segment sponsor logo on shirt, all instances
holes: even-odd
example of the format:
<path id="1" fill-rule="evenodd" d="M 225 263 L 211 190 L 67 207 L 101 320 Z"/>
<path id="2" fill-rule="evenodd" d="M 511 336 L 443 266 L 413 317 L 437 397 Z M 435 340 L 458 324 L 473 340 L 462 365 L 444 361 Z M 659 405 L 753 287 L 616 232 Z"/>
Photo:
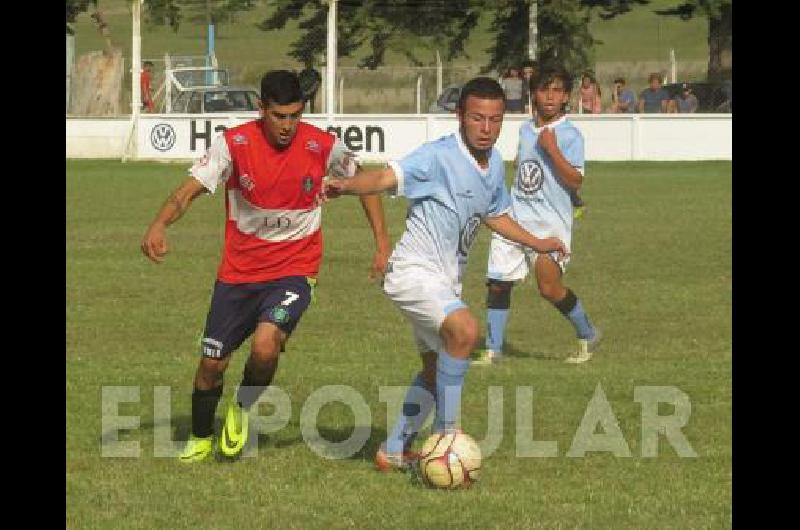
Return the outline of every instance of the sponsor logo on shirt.
<path id="1" fill-rule="evenodd" d="M 467 221 L 464 227 L 461 231 L 459 239 L 459 246 L 458 253 L 465 259 L 474 241 L 481 223 L 481 217 L 477 214 L 473 214 Z"/>
<path id="2" fill-rule="evenodd" d="M 319 145 L 315 140 L 311 139 L 306 141 L 305 148 L 310 151 L 317 153 L 321 152 L 320 146 Z"/>
<path id="3" fill-rule="evenodd" d="M 539 161 L 534 159 L 522 161 L 519 167 L 517 177 L 517 187 L 525 194 L 531 195 L 539 191 L 542 187 L 544 173 Z"/>
<path id="4" fill-rule="evenodd" d="M 255 187 L 254 181 L 250 178 L 248 174 L 244 174 L 239 177 L 239 182 L 242 187 L 248 191 L 252 191 Z"/>
<path id="5" fill-rule="evenodd" d="M 248 144 L 248 140 L 247 139 L 244 135 L 240 134 L 235 134 L 232 139 L 234 144 L 242 145 L 244 144 Z"/>

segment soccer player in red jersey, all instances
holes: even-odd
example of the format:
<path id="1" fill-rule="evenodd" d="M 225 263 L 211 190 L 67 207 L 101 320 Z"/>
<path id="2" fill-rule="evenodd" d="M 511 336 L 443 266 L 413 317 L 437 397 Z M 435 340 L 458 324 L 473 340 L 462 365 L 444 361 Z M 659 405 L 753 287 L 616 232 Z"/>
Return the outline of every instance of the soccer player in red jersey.
<path id="1" fill-rule="evenodd" d="M 231 458 L 240 454 L 248 438 L 248 411 L 274 377 L 282 348 L 309 304 L 322 255 L 321 212 L 320 201 L 323 177 L 347 178 L 356 174 L 356 159 L 335 136 L 301 121 L 304 100 L 296 74 L 282 69 L 266 73 L 261 81 L 261 118 L 226 130 L 214 140 L 204 157 L 190 168 L 190 177 L 171 194 L 148 229 L 141 244 L 143 253 L 158 264 L 167 253 L 166 228 L 183 215 L 192 201 L 202 193 L 212 193 L 223 183 L 226 196 L 226 219 L 224 249 L 213 292 L 201 346 L 201 359 L 196 373 L 192 398 L 192 434 L 179 460 L 189 463 L 206 459 L 212 452 L 213 419 L 222 391 L 223 377 L 232 353 L 252 334 L 251 352 L 235 400 L 229 405 L 219 442 L 220 451 Z M 361 200 L 378 245 L 373 262 L 373 272 L 384 272 L 390 248 L 380 198 L 374 194 Z"/>

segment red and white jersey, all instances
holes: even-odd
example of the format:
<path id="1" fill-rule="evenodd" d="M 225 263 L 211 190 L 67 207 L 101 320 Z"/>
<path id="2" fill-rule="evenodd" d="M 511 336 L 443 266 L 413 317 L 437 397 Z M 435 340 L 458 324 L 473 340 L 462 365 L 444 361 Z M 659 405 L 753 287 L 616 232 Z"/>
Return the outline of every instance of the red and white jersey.
<path id="1" fill-rule="evenodd" d="M 220 183 L 225 183 L 227 216 L 223 254 L 217 278 L 227 283 L 250 283 L 297 275 L 317 276 L 322 255 L 321 207 L 316 205 L 316 199 L 321 190 L 322 180 L 326 173 L 342 179 L 354 175 L 357 167 L 354 155 L 335 136 L 303 122 L 298 123 L 296 135 L 289 146 L 283 150 L 275 149 L 265 137 L 260 119 L 227 130 L 213 141 L 205 155 L 191 167 L 190 174 L 213 194 Z"/>

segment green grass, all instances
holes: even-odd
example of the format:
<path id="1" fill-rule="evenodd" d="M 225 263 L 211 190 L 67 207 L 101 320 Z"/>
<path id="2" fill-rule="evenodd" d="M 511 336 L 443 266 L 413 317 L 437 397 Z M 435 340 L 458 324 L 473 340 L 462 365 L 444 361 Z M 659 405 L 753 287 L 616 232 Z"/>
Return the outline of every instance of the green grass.
<path id="1" fill-rule="evenodd" d="M 185 467 L 172 459 L 153 457 L 153 387 L 171 387 L 172 437 L 184 440 L 190 427 L 190 395 L 197 351 L 223 238 L 223 194 L 199 199 L 169 233 L 172 252 L 160 267 L 146 261 L 137 249 L 145 228 L 169 192 L 185 176 L 185 165 L 67 160 L 67 526 L 71 528 L 632 528 L 727 528 L 731 526 L 731 163 L 588 163 L 584 195 L 589 209 L 573 235 L 574 255 L 565 279 L 606 334 L 601 352 L 587 365 L 571 366 L 560 361 L 575 345 L 570 325 L 538 295 L 530 280 L 514 290 L 507 362 L 489 370 L 472 367 L 467 376 L 463 402 L 463 428 L 480 440 L 486 434 L 488 387 L 501 386 L 504 394 L 503 439 L 497 451 L 485 460 L 481 481 L 469 491 L 441 492 L 416 487 L 402 474 L 381 475 L 372 470 L 371 457 L 386 431 L 386 405 L 377 399 L 380 385 L 406 386 L 418 366 L 409 326 L 376 286 L 366 280 L 372 238 L 356 200 L 347 197 L 330 203 L 324 216 L 326 248 L 315 305 L 306 313 L 282 359 L 275 383 L 292 397 L 292 415 L 287 427 L 260 440 L 259 456 L 232 463 L 213 462 Z M 302 404 L 313 391 L 328 384 L 350 385 L 364 396 L 372 415 L 372 436 L 353 458 L 329 461 L 314 454 L 302 440 L 299 421 Z M 683 431 L 699 457 L 682 459 L 661 436 L 657 458 L 641 457 L 641 406 L 632 399 L 639 385 L 675 386 L 689 396 L 693 411 Z M 606 453 L 590 453 L 584 458 L 565 457 L 589 401 L 600 383 L 633 456 L 625 459 Z M 142 458 L 102 458 L 101 388 L 114 385 L 139 387 L 141 402 L 122 404 L 120 414 L 141 416 L 141 427 L 119 437 L 140 442 Z M 515 387 L 533 386 L 534 439 L 558 442 L 557 458 L 515 458 Z M 475 245 L 465 283 L 464 300 L 484 320 L 484 280 L 489 234 L 484 228 Z M 323 407 L 318 419 L 319 430 L 330 440 L 347 439 L 354 426 L 353 413 L 340 404 Z M 386 200 L 385 206 L 393 240 L 402 232 L 403 200 Z M 225 396 L 238 384 L 247 348 L 235 352 L 226 381 Z"/>

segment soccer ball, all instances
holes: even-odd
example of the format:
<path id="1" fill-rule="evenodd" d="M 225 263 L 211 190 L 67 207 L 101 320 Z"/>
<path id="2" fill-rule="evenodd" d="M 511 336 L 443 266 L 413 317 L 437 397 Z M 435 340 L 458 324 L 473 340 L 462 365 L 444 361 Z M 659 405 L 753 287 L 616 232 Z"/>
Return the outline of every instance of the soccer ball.
<path id="1" fill-rule="evenodd" d="M 437 433 L 430 436 L 425 442 L 420 453 L 419 466 L 421 476 L 428 485 L 436 488 L 451 489 L 462 487 L 468 487 L 478 479 L 482 458 L 480 448 L 473 438 L 461 432 L 453 433 Z"/>

